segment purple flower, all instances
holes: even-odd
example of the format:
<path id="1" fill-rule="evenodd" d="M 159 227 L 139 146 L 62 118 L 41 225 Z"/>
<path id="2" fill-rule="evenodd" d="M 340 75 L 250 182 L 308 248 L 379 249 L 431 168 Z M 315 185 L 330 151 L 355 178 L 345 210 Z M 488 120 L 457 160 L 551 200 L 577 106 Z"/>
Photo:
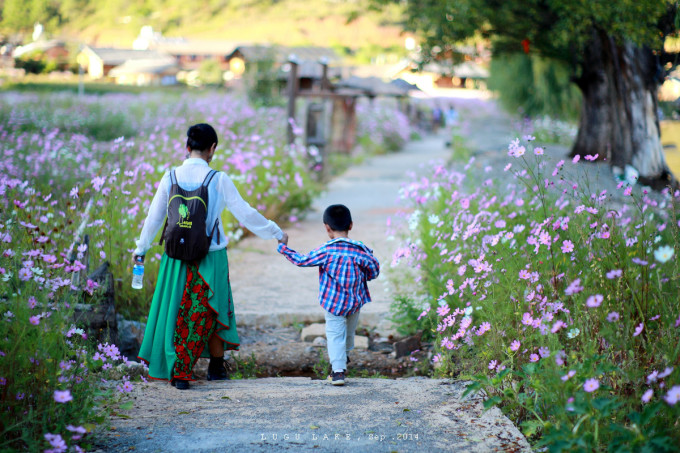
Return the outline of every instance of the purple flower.
<path id="1" fill-rule="evenodd" d="M 561 381 L 562 380 L 565 382 L 575 375 L 576 373 L 576 371 L 574 370 L 570 370 L 567 374 L 561 377 Z"/>
<path id="2" fill-rule="evenodd" d="M 511 343 L 510 347 L 511 351 L 517 351 L 520 347 L 521 344 L 519 340 L 515 340 Z"/>
<path id="3" fill-rule="evenodd" d="M 612 270 L 606 273 L 606 277 L 609 279 L 613 279 L 618 278 L 622 276 L 622 270 L 616 269 L 614 270 Z"/>
<path id="4" fill-rule="evenodd" d="M 550 350 L 546 347 L 540 347 L 538 351 L 539 355 L 543 358 L 548 357 L 550 354 Z"/>
<path id="5" fill-rule="evenodd" d="M 579 278 L 577 278 L 571 283 L 569 285 L 566 289 L 565 292 L 566 295 L 572 295 L 576 294 L 580 292 L 584 289 L 580 284 L 581 284 L 581 282 Z"/>
<path id="6" fill-rule="evenodd" d="M 641 334 L 644 328 L 644 323 L 641 322 L 635 329 L 635 331 L 633 335 L 635 337 Z"/>
<path id="7" fill-rule="evenodd" d="M 551 329 L 551 333 L 556 333 L 561 329 L 567 327 L 567 325 L 561 320 L 557 320 L 553 325 Z"/>
<path id="8" fill-rule="evenodd" d="M 532 353 L 530 356 L 530 361 L 532 362 L 536 362 L 540 359 L 538 354 Z"/>
<path id="9" fill-rule="evenodd" d="M 67 446 L 63 438 L 58 434 L 54 434 L 48 433 L 43 436 L 50 444 L 54 449 L 49 451 L 56 453 L 61 453 L 67 451 Z"/>
<path id="10" fill-rule="evenodd" d="M 586 306 L 590 308 L 595 308 L 600 306 L 603 300 L 603 296 L 599 294 L 595 294 L 597 295 L 593 295 L 589 296 L 586 302 Z"/>
<path id="11" fill-rule="evenodd" d="M 649 389 L 645 391 L 641 398 L 641 401 L 644 403 L 648 403 L 651 399 L 653 395 L 653 390 L 651 389 Z"/>
<path id="12" fill-rule="evenodd" d="M 664 400 L 670 405 L 675 405 L 679 400 L 680 402 L 680 385 L 672 387 L 664 397 Z"/>
<path id="13" fill-rule="evenodd" d="M 599 387 L 599 382 L 596 378 L 592 378 L 586 380 L 583 386 L 584 391 L 590 393 L 598 389 Z"/>
<path id="14" fill-rule="evenodd" d="M 573 251 L 574 250 L 574 246 L 573 242 L 569 240 L 565 240 L 562 245 L 561 248 L 562 252 L 565 253 L 569 253 Z"/>
<path id="15" fill-rule="evenodd" d="M 607 320 L 610 322 L 614 322 L 619 320 L 620 316 L 617 312 L 612 312 L 608 314 Z"/>
<path id="16" fill-rule="evenodd" d="M 494 370 L 495 369 L 497 365 L 497 361 L 495 360 L 491 360 L 488 365 L 488 369 L 490 370 Z"/>
<path id="17" fill-rule="evenodd" d="M 32 316 L 29 318 L 29 322 L 33 325 L 39 325 L 41 317 L 38 315 L 34 316 Z"/>
<path id="18" fill-rule="evenodd" d="M 31 279 L 33 275 L 33 273 L 30 269 L 26 268 L 21 268 L 18 272 L 18 276 L 20 280 L 25 281 L 27 281 Z"/>
<path id="19" fill-rule="evenodd" d="M 445 305 L 438 308 L 437 309 L 437 314 L 442 317 L 446 316 L 449 312 L 450 310 L 449 306 Z"/>
<path id="20" fill-rule="evenodd" d="M 73 399 L 69 390 L 62 391 L 56 390 L 55 389 L 54 396 L 54 400 L 59 403 L 65 403 L 70 401 Z"/>

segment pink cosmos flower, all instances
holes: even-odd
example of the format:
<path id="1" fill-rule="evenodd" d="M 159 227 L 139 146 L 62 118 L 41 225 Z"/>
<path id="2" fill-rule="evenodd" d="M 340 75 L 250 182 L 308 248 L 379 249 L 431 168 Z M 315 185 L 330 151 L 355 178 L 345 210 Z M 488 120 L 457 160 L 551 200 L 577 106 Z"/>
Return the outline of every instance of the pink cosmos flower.
<path id="1" fill-rule="evenodd" d="M 56 390 L 55 391 L 53 396 L 55 401 L 59 403 L 65 403 L 70 401 L 73 399 L 69 390 L 62 391 Z"/>
<path id="2" fill-rule="evenodd" d="M 497 365 L 497 361 L 495 360 L 491 360 L 488 365 L 488 369 L 490 370 L 494 370 L 495 369 Z"/>
<path id="3" fill-rule="evenodd" d="M 544 153 L 544 148 L 540 147 L 536 147 L 535 149 L 534 147 L 534 154 L 538 156 L 545 154 Z"/>
<path id="4" fill-rule="evenodd" d="M 565 293 L 567 295 L 572 295 L 576 294 L 580 292 L 584 289 L 581 285 L 581 282 L 579 278 L 578 278 L 569 284 L 570 285 L 566 288 Z"/>
<path id="5" fill-rule="evenodd" d="M 623 193 L 625 197 L 626 196 L 630 196 L 632 193 L 632 188 L 633 187 L 629 186 L 625 188 Z"/>
<path id="6" fill-rule="evenodd" d="M 561 377 L 561 381 L 562 380 L 565 382 L 575 375 L 576 373 L 576 371 L 574 370 L 570 370 L 567 374 Z"/>
<path id="7" fill-rule="evenodd" d="M 617 312 L 612 312 L 608 314 L 607 320 L 610 322 L 614 322 L 619 320 L 620 316 Z"/>
<path id="8" fill-rule="evenodd" d="M 563 328 L 565 328 L 568 326 L 561 320 L 557 320 L 553 325 L 551 329 L 551 333 L 556 333 Z"/>
<path id="9" fill-rule="evenodd" d="M 641 334 L 644 328 L 644 323 L 641 322 L 635 329 L 635 331 L 633 335 L 635 337 Z"/>
<path id="10" fill-rule="evenodd" d="M 577 163 L 580 159 L 580 155 L 576 154 L 572 160 L 573 163 Z"/>
<path id="11" fill-rule="evenodd" d="M 519 340 L 515 340 L 511 343 L 510 347 L 511 351 L 517 351 L 520 347 L 521 344 Z"/>
<path id="12" fill-rule="evenodd" d="M 32 316 L 29 318 L 29 322 L 33 325 L 39 325 L 41 317 L 38 315 L 34 316 Z"/>
<path id="13" fill-rule="evenodd" d="M 599 383 L 598 379 L 594 378 L 592 378 L 586 380 L 583 386 L 584 391 L 588 392 L 589 393 L 594 391 L 598 389 L 599 387 Z"/>
<path id="14" fill-rule="evenodd" d="M 538 354 L 532 353 L 530 356 L 530 361 L 532 362 L 536 362 L 540 359 Z"/>
<path id="15" fill-rule="evenodd" d="M 680 385 L 672 387 L 664 397 L 664 400 L 670 405 L 675 405 L 679 400 L 680 402 Z"/>
<path id="16" fill-rule="evenodd" d="M 590 308 L 595 308 L 600 306 L 603 300 L 603 296 L 599 294 L 595 294 L 597 295 L 593 295 L 589 296 L 586 302 L 586 306 Z"/>
<path id="17" fill-rule="evenodd" d="M 609 279 L 613 279 L 618 278 L 622 276 L 622 270 L 616 269 L 614 270 L 612 270 L 606 273 L 606 277 Z"/>
<path id="18" fill-rule="evenodd" d="M 548 357 L 550 354 L 550 350 L 546 347 L 540 347 L 538 351 L 539 355 L 543 358 Z"/>
<path id="19" fill-rule="evenodd" d="M 647 389 L 643 395 L 642 394 L 641 401 L 644 403 L 648 403 L 651 399 L 653 395 L 653 390 L 651 389 Z"/>
<path id="20" fill-rule="evenodd" d="M 33 275 L 33 273 L 30 269 L 26 268 L 21 268 L 18 272 L 18 276 L 20 280 L 25 281 L 27 281 L 31 279 Z"/>
<path id="21" fill-rule="evenodd" d="M 561 248 L 562 252 L 565 253 L 569 253 L 573 251 L 574 250 L 574 246 L 573 242 L 569 240 L 565 240 L 562 245 Z"/>
<path id="22" fill-rule="evenodd" d="M 438 308 L 437 309 L 437 314 L 442 317 L 447 315 L 449 313 L 450 309 L 447 305 L 445 305 Z"/>
<path id="23" fill-rule="evenodd" d="M 523 269 L 519 271 L 519 278 L 525 280 L 529 279 L 531 276 L 530 272 L 525 269 Z"/>
<path id="24" fill-rule="evenodd" d="M 50 444 L 54 449 L 50 450 L 51 452 L 56 453 L 61 453 L 66 451 L 67 447 L 66 443 L 63 438 L 58 434 L 54 434 L 48 433 L 43 436 Z"/>
<path id="25" fill-rule="evenodd" d="M 28 307 L 32 309 L 36 307 L 37 305 L 37 301 L 34 296 L 30 296 L 27 303 Z"/>

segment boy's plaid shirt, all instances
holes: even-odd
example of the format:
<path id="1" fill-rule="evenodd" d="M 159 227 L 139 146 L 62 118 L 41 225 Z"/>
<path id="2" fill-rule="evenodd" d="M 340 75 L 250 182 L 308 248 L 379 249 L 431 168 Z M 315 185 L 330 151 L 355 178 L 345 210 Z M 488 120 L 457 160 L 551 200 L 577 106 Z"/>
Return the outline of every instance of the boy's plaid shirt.
<path id="1" fill-rule="evenodd" d="M 294 264 L 301 267 L 307 267 L 318 266 L 320 287 L 319 296 L 319 302 L 326 311 L 338 316 L 347 316 L 357 311 L 366 303 L 371 301 L 369 290 L 366 282 L 375 278 L 379 275 L 379 262 L 373 255 L 371 250 L 361 242 L 343 238 L 330 241 L 306 255 L 298 253 L 283 244 L 279 244 L 278 251 Z"/>

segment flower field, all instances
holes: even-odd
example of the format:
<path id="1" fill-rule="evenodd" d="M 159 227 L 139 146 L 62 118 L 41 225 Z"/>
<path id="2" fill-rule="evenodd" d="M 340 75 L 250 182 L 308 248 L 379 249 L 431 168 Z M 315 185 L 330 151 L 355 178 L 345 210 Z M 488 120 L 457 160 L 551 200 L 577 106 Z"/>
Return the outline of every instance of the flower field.
<path id="1" fill-rule="evenodd" d="M 680 192 L 655 194 L 622 182 L 609 191 L 575 172 L 592 155 L 567 161 L 549 157 L 550 151 L 534 144 L 531 135 L 512 142 L 508 149 L 508 161 L 503 171 L 487 167 L 480 176 L 470 171 L 472 162 L 459 172 L 437 164 L 429 177 L 415 180 L 403 187 L 403 201 L 410 211 L 402 217 L 401 227 L 405 240 L 394 255 L 392 266 L 410 268 L 420 291 L 400 302 L 401 318 L 417 324 L 434 346 L 433 365 L 438 375 L 467 377 L 473 380 L 468 391 L 485 390 L 488 407 L 499 403 L 536 445 L 555 451 L 675 451 L 680 437 L 680 273 Z"/>
<path id="2" fill-rule="evenodd" d="M 97 298 L 102 290 L 94 281 L 79 278 L 108 260 L 115 281 L 116 309 L 128 317 L 139 318 L 147 313 L 160 256 L 154 249 L 146 261 L 145 288 L 139 292 L 130 288 L 132 250 L 158 182 L 165 171 L 182 163 L 185 156 L 186 131 L 192 123 L 210 122 L 218 133 L 219 143 L 212 167 L 230 173 L 244 198 L 270 218 L 283 222 L 307 209 L 319 187 L 312 181 L 313 163 L 305 147 L 285 144 L 285 113 L 280 109 L 254 109 L 244 100 L 226 95 L 138 95 L 114 94 L 77 98 L 71 94 L 28 94 L 6 93 L 0 95 L 0 134 L 4 159 L 0 163 L 0 279 L 0 391 L 2 422 L 0 449 L 23 449 L 59 452 L 88 447 L 88 434 L 106 418 L 103 406 L 116 410 L 119 399 L 133 387 L 129 377 L 118 379 L 118 385 L 96 384 L 108 378 L 115 364 L 128 362 L 113 344 L 92 344 L 85 331 L 73 324 L 73 305 Z M 238 239 L 244 232 L 235 220 L 225 215 L 223 222 L 231 239 Z"/>

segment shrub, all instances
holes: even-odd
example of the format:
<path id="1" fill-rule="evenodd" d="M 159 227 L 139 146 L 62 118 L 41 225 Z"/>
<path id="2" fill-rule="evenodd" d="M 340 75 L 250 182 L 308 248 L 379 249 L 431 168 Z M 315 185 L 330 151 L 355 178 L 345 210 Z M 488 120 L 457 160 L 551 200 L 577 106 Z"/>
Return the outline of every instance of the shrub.
<path id="1" fill-rule="evenodd" d="M 357 107 L 357 131 L 358 143 L 365 152 L 378 154 L 399 151 L 411 137 L 411 128 L 407 117 L 395 106 L 389 104 L 373 101 L 369 103 L 359 103 Z"/>
<path id="2" fill-rule="evenodd" d="M 403 192 L 415 210 L 407 218 L 409 229 L 406 243 L 395 253 L 395 264 L 402 260 L 418 271 L 421 287 L 428 301 L 418 318 L 432 324 L 436 350 L 434 360 L 438 375 L 475 375 L 470 391 L 485 389 L 488 396 L 487 407 L 498 403 L 523 427 L 525 434 L 551 450 L 671 451 L 677 446 L 680 391 L 680 309 L 676 300 L 680 290 L 680 261 L 673 259 L 680 248 L 679 192 L 654 195 L 621 183 L 611 191 L 596 186 L 593 180 L 577 178 L 571 172 L 585 164 L 551 160 L 543 148 L 515 140 L 508 149 L 512 160 L 502 172 L 468 182 L 468 176 L 437 165 L 431 178 L 414 181 Z M 512 181 L 502 185 L 503 173 Z"/>

